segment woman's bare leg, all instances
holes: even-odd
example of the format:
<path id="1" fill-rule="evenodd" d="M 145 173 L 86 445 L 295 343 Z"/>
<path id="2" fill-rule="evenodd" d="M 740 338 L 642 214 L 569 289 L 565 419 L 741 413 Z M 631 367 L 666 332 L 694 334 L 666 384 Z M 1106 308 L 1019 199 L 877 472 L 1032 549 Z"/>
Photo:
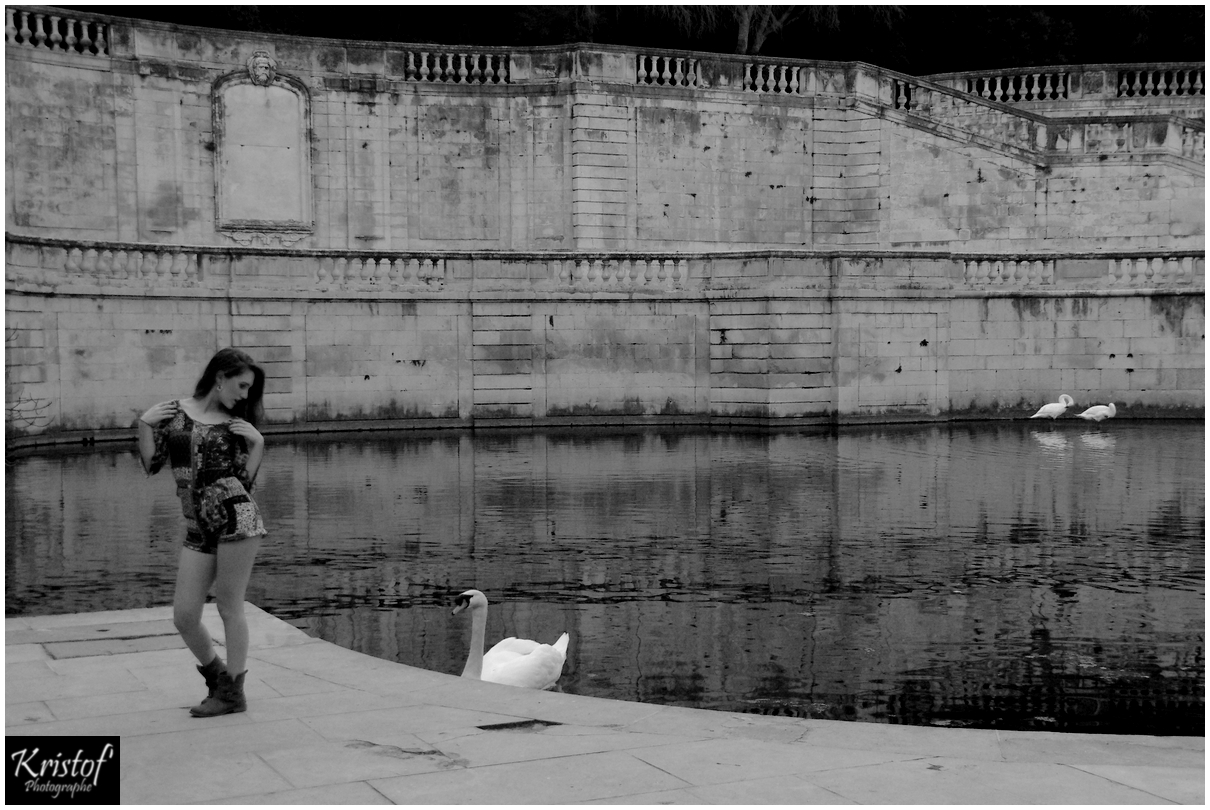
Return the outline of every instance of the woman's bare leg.
<path id="1" fill-rule="evenodd" d="M 215 587 L 217 607 L 224 624 L 227 656 L 227 669 L 233 676 L 245 671 L 249 642 L 244 607 L 245 594 L 260 541 L 258 537 L 220 544 L 218 548 Z"/>
<path id="2" fill-rule="evenodd" d="M 208 593 L 216 575 L 216 556 L 182 548 L 180 556 L 174 599 L 174 623 L 183 640 L 200 663 L 204 665 L 213 660 L 215 653 L 213 642 L 209 633 L 201 622 L 202 613 Z"/>

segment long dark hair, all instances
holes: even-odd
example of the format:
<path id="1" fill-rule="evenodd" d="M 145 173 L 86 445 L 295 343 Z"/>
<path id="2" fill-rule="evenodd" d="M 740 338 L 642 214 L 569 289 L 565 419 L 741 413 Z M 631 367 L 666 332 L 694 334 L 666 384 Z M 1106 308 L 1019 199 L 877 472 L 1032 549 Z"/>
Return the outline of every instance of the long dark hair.
<path id="1" fill-rule="evenodd" d="M 234 416 L 241 418 L 255 426 L 265 417 L 262 401 L 265 377 L 264 372 L 245 352 L 232 348 L 220 349 L 211 359 L 195 388 L 194 397 L 200 400 L 208 395 L 215 385 L 219 372 L 226 378 L 237 376 L 249 370 L 253 371 L 254 379 L 246 398 L 237 404 L 230 412 Z"/>

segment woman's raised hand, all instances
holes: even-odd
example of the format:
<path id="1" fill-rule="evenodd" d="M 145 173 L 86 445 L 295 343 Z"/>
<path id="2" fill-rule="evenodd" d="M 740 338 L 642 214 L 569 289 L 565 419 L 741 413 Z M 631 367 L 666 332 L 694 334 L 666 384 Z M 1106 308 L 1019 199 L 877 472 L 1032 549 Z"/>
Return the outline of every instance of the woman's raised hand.
<path id="1" fill-rule="evenodd" d="M 165 421 L 175 416 L 179 412 L 179 407 L 176 401 L 168 401 L 156 404 L 150 408 L 140 416 L 140 420 L 152 427 L 156 427 Z"/>
<path id="2" fill-rule="evenodd" d="M 238 418 L 234 418 L 227 423 L 230 431 L 234 434 L 243 437 L 248 443 L 250 447 L 256 445 L 263 443 L 263 437 L 255 427 L 245 420 Z"/>

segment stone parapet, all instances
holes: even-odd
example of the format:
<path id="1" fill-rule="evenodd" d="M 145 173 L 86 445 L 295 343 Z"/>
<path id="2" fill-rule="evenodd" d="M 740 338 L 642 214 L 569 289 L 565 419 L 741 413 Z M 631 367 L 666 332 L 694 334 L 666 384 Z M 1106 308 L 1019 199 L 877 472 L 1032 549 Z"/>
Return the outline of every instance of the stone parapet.
<path id="1" fill-rule="evenodd" d="M 1204 63 L 1126 63 L 1076 66 L 1052 66 L 939 74 L 924 77 L 933 82 L 990 100 L 1015 105 L 1041 113 L 1058 115 L 1165 114 L 1205 120 L 1205 86 Z"/>
<path id="2" fill-rule="evenodd" d="M 809 289 L 832 294 L 848 288 L 948 291 L 1019 289 L 1100 291 L 1134 288 L 1205 291 L 1205 251 L 1169 250 L 1034 254 L 1002 254 L 914 251 L 772 250 L 684 253 L 655 253 L 634 251 L 544 252 L 449 251 L 417 253 L 241 247 L 177 246 L 68 240 L 7 234 L 6 239 L 6 289 L 32 292 L 136 290 L 145 295 L 175 294 L 191 290 L 201 294 L 246 294 L 297 297 L 348 293 L 390 296 L 461 296 L 468 293 L 549 294 L 682 294 L 764 289 L 780 291 Z"/>

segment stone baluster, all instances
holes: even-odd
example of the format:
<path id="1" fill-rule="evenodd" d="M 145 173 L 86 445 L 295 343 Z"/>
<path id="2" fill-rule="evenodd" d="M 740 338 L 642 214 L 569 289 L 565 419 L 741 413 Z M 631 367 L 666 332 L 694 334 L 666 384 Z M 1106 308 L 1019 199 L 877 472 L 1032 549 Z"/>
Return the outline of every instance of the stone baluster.
<path id="1" fill-rule="evenodd" d="M 671 61 L 669 57 L 661 57 L 662 69 L 660 73 L 660 83 L 667 86 L 670 82 L 672 77 L 670 66 Z"/>
<path id="2" fill-rule="evenodd" d="M 152 253 L 152 261 L 148 266 L 149 273 L 148 277 L 155 281 L 160 281 L 167 280 L 170 274 L 169 272 L 171 264 L 171 254 L 166 251 L 157 250 Z"/>
<path id="3" fill-rule="evenodd" d="M 1118 264 L 1116 277 L 1118 282 L 1123 285 L 1130 285 L 1134 267 L 1133 260 L 1128 258 L 1118 259 Z"/>
<path id="4" fill-rule="evenodd" d="M 745 63 L 743 71 L 743 83 L 744 89 L 756 90 L 755 83 L 752 72 L 753 66 L 751 63 Z"/>
<path id="5" fill-rule="evenodd" d="M 407 269 L 403 279 L 405 283 L 417 284 L 421 282 L 420 273 L 420 265 L 418 257 L 412 257 L 407 260 Z"/>
<path id="6" fill-rule="evenodd" d="M 66 50 L 73 52 L 77 50 L 78 39 L 76 35 L 76 29 L 77 21 L 67 18 L 65 21 L 66 34 L 64 42 Z"/>
<path id="7" fill-rule="evenodd" d="M 339 257 L 333 262 L 332 273 L 333 282 L 339 284 L 344 282 L 346 278 L 346 272 L 348 261 L 345 257 Z"/>
<path id="8" fill-rule="evenodd" d="M 6 44 L 17 44 L 17 38 L 18 30 L 15 23 L 15 10 L 10 7 L 5 7 L 6 23 Z"/>
<path id="9" fill-rule="evenodd" d="M 415 62 L 415 53 L 411 51 L 408 51 L 404 71 L 404 79 L 407 81 L 411 81 L 417 78 Z"/>
<path id="10" fill-rule="evenodd" d="M 112 277 L 116 279 L 123 280 L 129 277 L 128 265 L 129 261 L 129 255 L 125 250 L 120 249 L 112 255 L 111 272 Z"/>
<path id="11" fill-rule="evenodd" d="M 351 282 L 356 282 L 361 280 L 364 263 L 362 259 L 358 257 L 351 257 L 346 265 L 345 280 Z"/>
<path id="12" fill-rule="evenodd" d="M 686 283 L 688 279 L 688 260 L 683 258 L 676 259 L 676 269 L 674 275 L 674 281 L 678 284 L 682 285 Z"/>
<path id="13" fill-rule="evenodd" d="M 80 21 L 80 36 L 79 40 L 80 52 L 87 54 L 91 52 L 92 41 L 89 36 L 89 23 L 86 21 Z"/>
<path id="14" fill-rule="evenodd" d="M 44 43 L 47 39 L 47 35 L 43 29 L 45 20 L 42 14 L 35 14 L 34 17 L 33 45 L 36 47 Z"/>
<path id="15" fill-rule="evenodd" d="M 470 75 L 470 79 L 472 83 L 482 83 L 483 71 L 480 66 L 480 55 L 477 53 L 472 53 L 470 57 L 471 68 Z"/>
<path id="16" fill-rule="evenodd" d="M 88 275 L 94 275 L 96 272 L 99 254 L 95 249 L 89 248 L 84 252 L 81 264 L 81 270 Z"/>
<path id="17" fill-rule="evenodd" d="M 1154 72 L 1150 70 L 1143 71 L 1142 94 L 1146 96 L 1154 95 L 1158 94 L 1158 88 L 1154 80 Z"/>
<path id="18" fill-rule="evenodd" d="M 994 268 L 993 263 L 989 260 L 982 260 L 980 264 L 979 280 L 985 284 L 989 284 L 993 282 L 993 274 Z"/>
<path id="19" fill-rule="evenodd" d="M 656 262 L 658 268 L 656 278 L 661 284 L 665 282 L 667 278 L 667 265 L 670 260 L 664 259 L 657 259 Z"/>
<path id="20" fill-rule="evenodd" d="M 636 56 L 636 82 L 640 84 L 644 84 L 648 83 L 648 71 L 646 65 L 647 57 L 640 54 Z"/>
<path id="21" fill-rule="evenodd" d="M 1139 284 L 1148 280 L 1150 269 L 1150 262 L 1145 258 L 1140 257 L 1132 261 L 1132 267 L 1131 280 L 1132 284 Z"/>
<path id="22" fill-rule="evenodd" d="M 129 262 L 128 277 L 134 279 L 142 279 L 144 276 L 144 253 L 141 251 L 136 251 L 131 254 Z"/>
<path id="23" fill-rule="evenodd" d="M 332 280 L 332 269 L 333 261 L 330 257 L 324 256 L 320 256 L 316 264 L 316 272 L 315 279 L 318 284 L 329 284 Z"/>
<path id="24" fill-rule="evenodd" d="M 1160 277 L 1167 282 L 1174 283 L 1182 281 L 1180 270 L 1180 266 L 1179 259 L 1171 257 L 1162 260 L 1162 269 L 1156 273 Z"/>
<path id="25" fill-rule="evenodd" d="M 796 66 L 792 68 L 790 92 L 794 94 L 801 94 L 802 88 L 801 68 Z"/>
<path id="26" fill-rule="evenodd" d="M 113 271 L 113 253 L 109 250 L 102 250 L 98 256 L 97 269 L 97 275 L 104 277 L 108 277 L 112 275 Z"/>
<path id="27" fill-rule="evenodd" d="M 1179 272 L 1179 277 L 1182 282 L 1188 282 L 1193 280 L 1195 276 L 1194 257 L 1184 257 L 1179 260 L 1180 267 Z"/>
<path id="28" fill-rule="evenodd" d="M 393 260 L 383 260 L 388 265 L 385 271 L 387 284 L 395 285 L 401 282 L 401 278 L 405 276 L 406 272 L 405 260 L 397 258 Z"/>
<path id="29" fill-rule="evenodd" d="M 673 84 L 679 87 L 682 83 L 684 78 L 683 65 L 683 58 L 677 56 L 673 65 L 672 76 Z"/>
<path id="30" fill-rule="evenodd" d="M 22 42 L 26 44 L 30 44 L 32 31 L 31 32 L 28 26 L 28 21 L 29 13 L 25 11 L 20 11 L 21 20 L 20 27 L 18 34 Z"/>
<path id="31" fill-rule="evenodd" d="M 1134 259 L 1116 259 L 1116 272 L 1112 275 L 1119 285 L 1129 285 L 1130 281 L 1130 276 L 1134 274 Z"/>
<path id="32" fill-rule="evenodd" d="M 54 15 L 50 15 L 50 48 L 57 50 L 61 49 L 63 38 L 61 33 L 59 24 L 62 17 Z"/>
<path id="33" fill-rule="evenodd" d="M 617 284 L 626 284 L 630 278 L 633 266 L 633 259 L 630 257 L 624 257 L 617 260 L 614 276 L 614 279 Z"/>
<path id="34" fill-rule="evenodd" d="M 81 268 L 82 256 L 82 252 L 80 248 L 76 247 L 70 249 L 67 253 L 65 264 L 65 270 L 69 273 L 73 273 L 78 272 Z"/>

